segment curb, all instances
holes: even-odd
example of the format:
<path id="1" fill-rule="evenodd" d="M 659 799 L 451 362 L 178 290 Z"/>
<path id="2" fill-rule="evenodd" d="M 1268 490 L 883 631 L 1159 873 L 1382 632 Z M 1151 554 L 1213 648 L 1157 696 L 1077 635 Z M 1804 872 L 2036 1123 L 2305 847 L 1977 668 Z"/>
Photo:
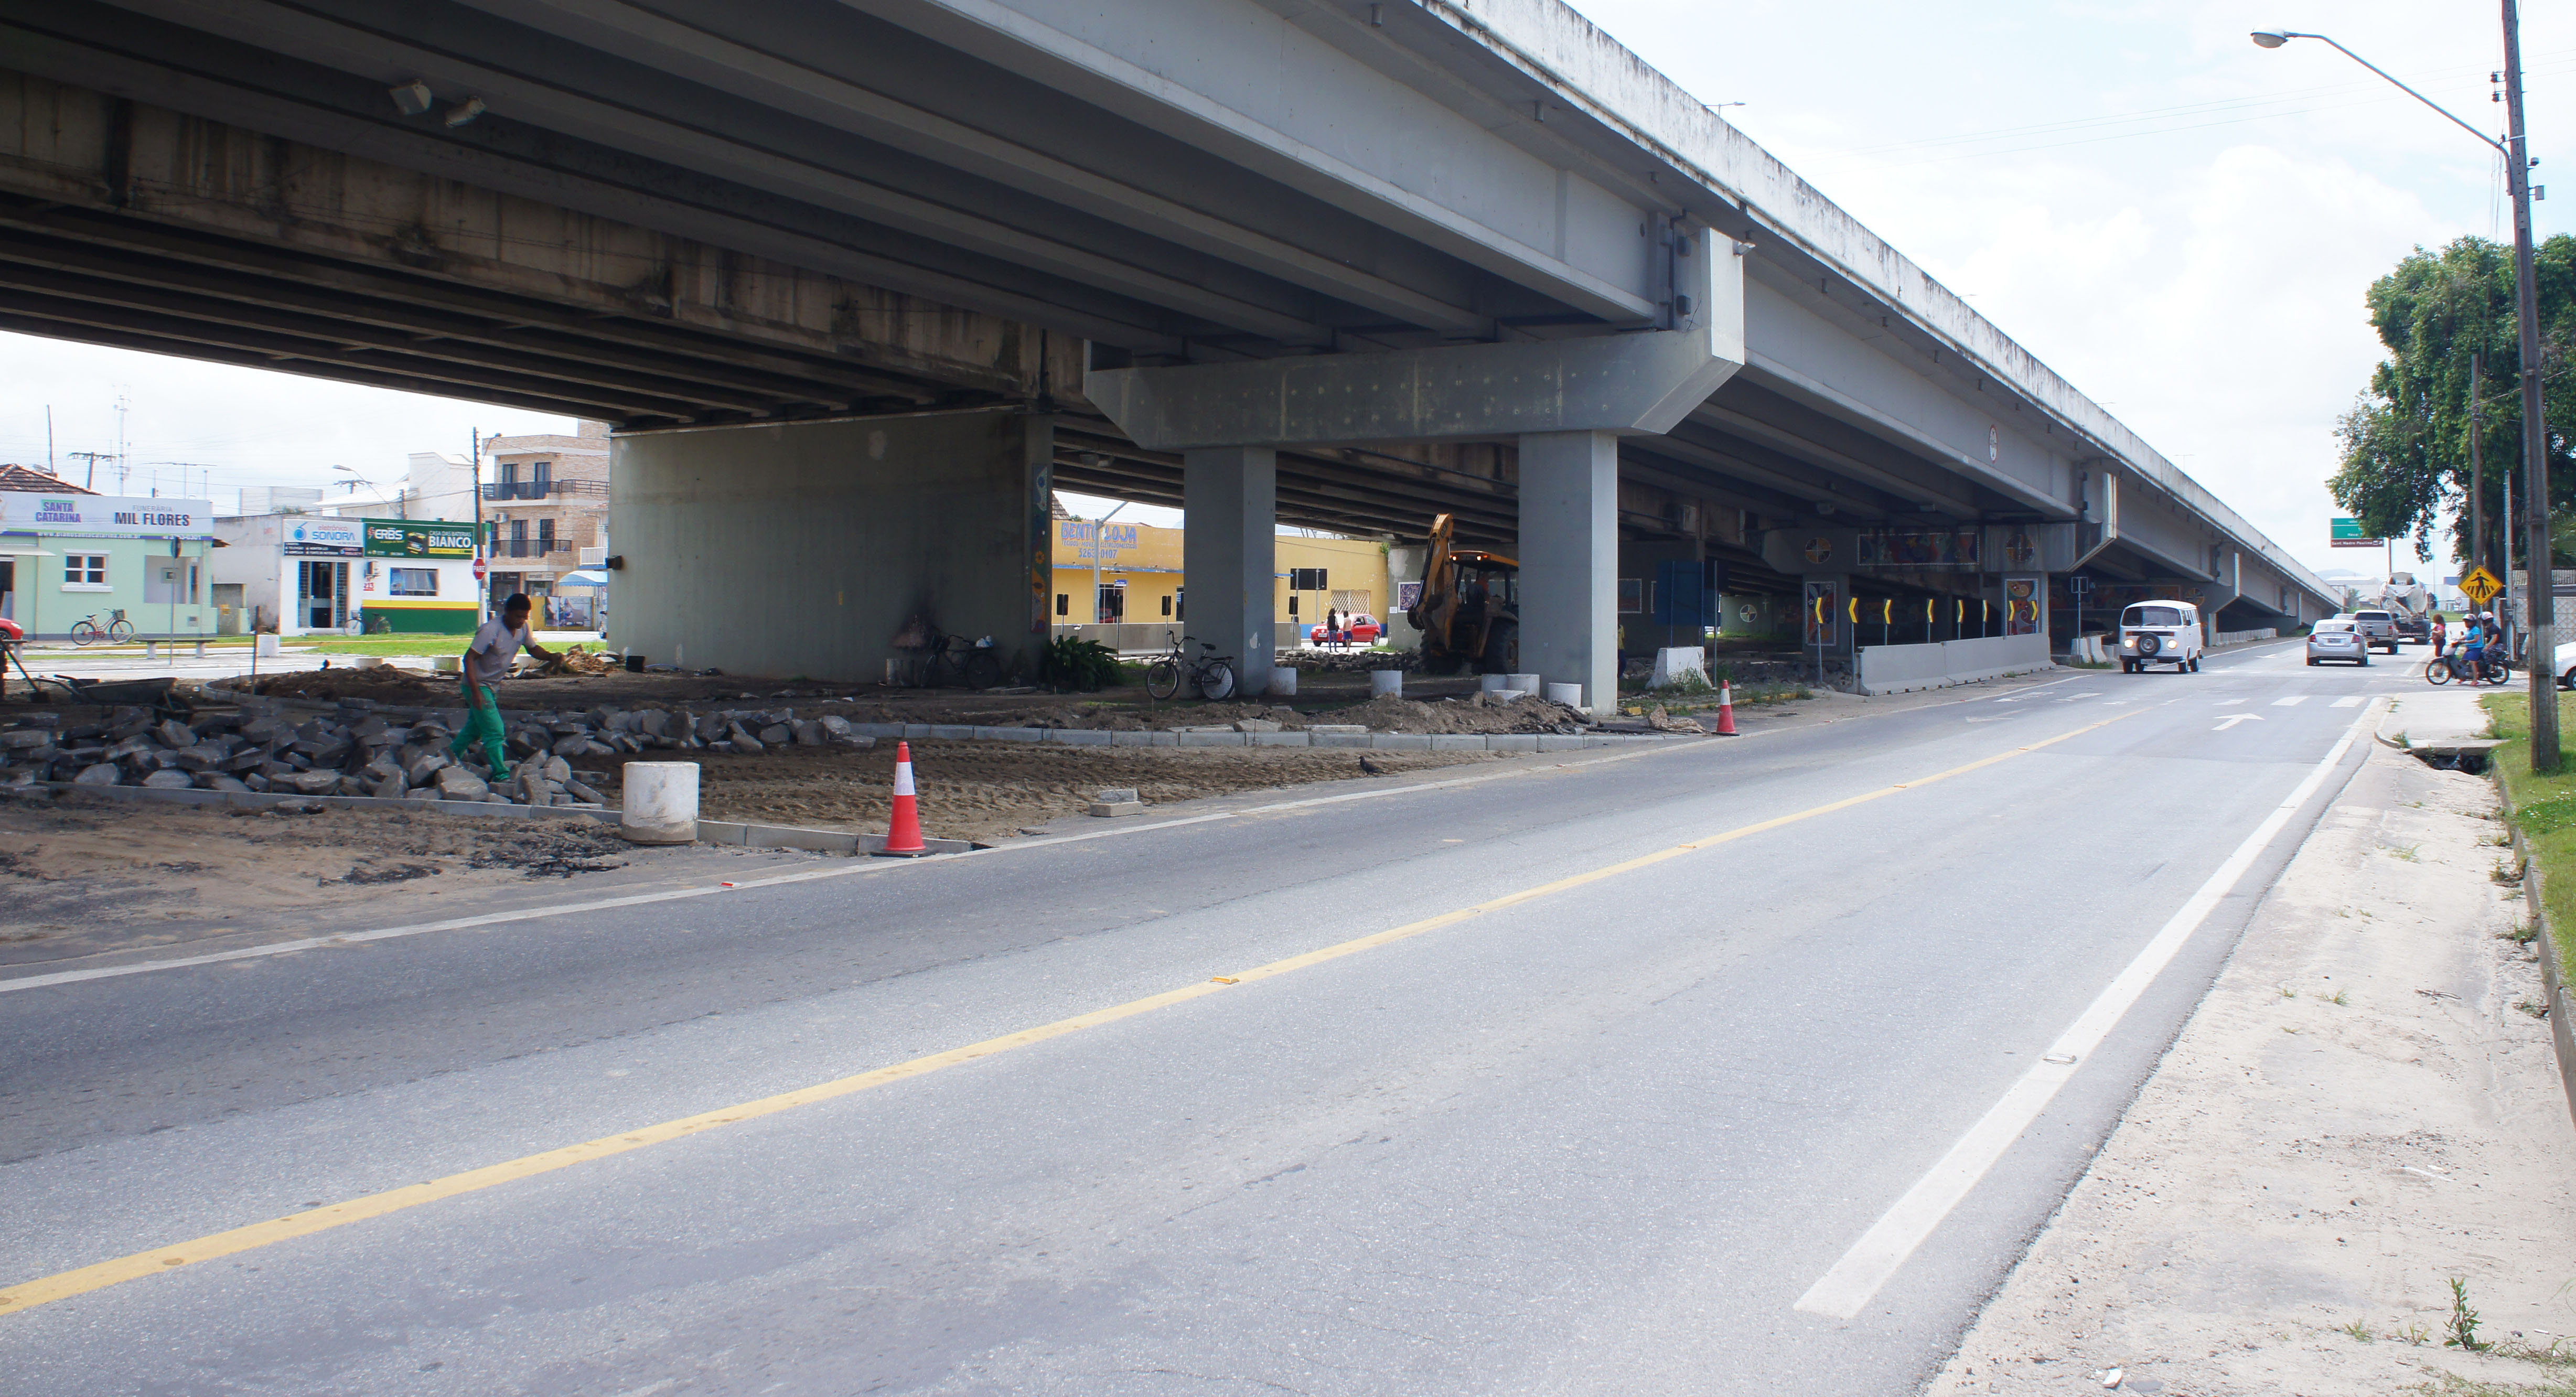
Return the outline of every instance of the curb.
<path id="1" fill-rule="evenodd" d="M 2563 1090 L 2569 1105 L 2571 1120 L 2576 1120 L 2576 995 L 2571 995 L 2563 974 L 2563 964 L 2545 908 L 2543 874 L 2518 825 L 2507 822 L 2513 849 L 2523 863 L 2522 889 L 2526 907 L 2536 931 L 2536 945 L 2541 966 L 2550 1029 Z M 2510 816 L 2515 807 L 2500 775 L 2493 778 L 2506 813 Z"/>
<path id="2" fill-rule="evenodd" d="M 1482 750 L 1500 752 L 1562 751 L 1687 739 L 1692 734 L 1425 734 L 1197 733 L 1168 730 L 1054 729 L 944 724 L 851 723 L 852 732 L 881 739 L 1019 742 L 1090 746 L 1206 747 L 1215 746 L 1321 747 L 1419 751 Z M 200 687 L 239 705 L 246 713 L 266 714 L 285 709 L 339 710 L 344 703 L 365 705 L 364 712 L 411 718 L 437 718 L 453 726 L 462 720 L 463 707 L 382 704 L 372 700 L 334 701 L 278 698 L 243 694 L 209 680 Z M 501 713 L 526 715 L 555 709 L 504 709 Z"/>
<path id="3" fill-rule="evenodd" d="M 403 810 L 494 817 L 576 816 L 616 825 L 622 821 L 622 812 L 598 806 L 531 806 L 500 802 L 471 802 L 428 799 L 305 795 L 292 793 L 230 792 L 206 789 L 87 785 L 70 782 L 35 782 L 23 786 L 0 788 L 0 794 L 9 791 L 41 791 L 51 793 L 88 793 L 113 800 L 186 805 L 220 805 L 245 809 L 263 809 L 288 802 L 335 808 Z"/>

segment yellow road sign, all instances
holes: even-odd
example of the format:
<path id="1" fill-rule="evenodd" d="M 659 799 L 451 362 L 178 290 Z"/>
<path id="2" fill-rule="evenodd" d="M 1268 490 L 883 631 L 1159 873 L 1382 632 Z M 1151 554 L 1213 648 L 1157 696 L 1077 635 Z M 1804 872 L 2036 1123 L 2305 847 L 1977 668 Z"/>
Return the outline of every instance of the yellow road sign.
<path id="1" fill-rule="evenodd" d="M 2483 608 L 2503 589 L 2503 583 L 2489 570 L 2481 565 L 2461 579 L 2460 590 L 2475 606 Z"/>

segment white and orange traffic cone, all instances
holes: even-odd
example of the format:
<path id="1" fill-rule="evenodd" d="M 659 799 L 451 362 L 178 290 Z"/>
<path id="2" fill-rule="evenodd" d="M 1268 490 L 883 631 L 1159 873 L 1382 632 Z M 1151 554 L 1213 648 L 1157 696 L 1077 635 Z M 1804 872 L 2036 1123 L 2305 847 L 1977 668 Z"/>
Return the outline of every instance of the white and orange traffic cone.
<path id="1" fill-rule="evenodd" d="M 1734 718 L 1731 681 L 1721 684 L 1721 698 L 1716 735 L 1739 735 Z"/>
<path id="2" fill-rule="evenodd" d="M 915 784 L 908 742 L 901 742 L 899 746 L 894 778 L 890 828 L 884 846 L 874 852 L 881 855 L 906 857 L 926 855 L 930 852 L 923 838 L 918 813 Z"/>

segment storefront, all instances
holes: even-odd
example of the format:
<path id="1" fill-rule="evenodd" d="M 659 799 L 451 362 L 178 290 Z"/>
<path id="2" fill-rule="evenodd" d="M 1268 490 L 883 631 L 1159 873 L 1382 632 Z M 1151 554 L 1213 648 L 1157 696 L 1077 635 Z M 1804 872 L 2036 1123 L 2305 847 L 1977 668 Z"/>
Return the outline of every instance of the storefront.
<path id="1" fill-rule="evenodd" d="M 482 613 L 473 572 L 474 528 L 470 523 L 365 519 L 364 559 L 359 579 L 358 599 L 367 631 L 423 634 L 471 634 L 481 622 Z"/>
<path id="2" fill-rule="evenodd" d="M 215 567 L 219 600 L 238 611 L 240 628 L 290 634 L 375 632 L 469 634 L 481 620 L 473 569 L 473 524 L 442 521 L 353 519 L 301 514 L 272 514 L 221 519 L 214 528 L 226 546 Z"/>
<path id="3" fill-rule="evenodd" d="M 85 618 L 103 631 L 123 619 L 138 637 L 194 639 L 214 634 L 206 594 L 209 549 L 213 547 L 210 501 L 85 494 L 0 492 L 0 616 L 14 620 L 33 638 L 65 638 Z"/>

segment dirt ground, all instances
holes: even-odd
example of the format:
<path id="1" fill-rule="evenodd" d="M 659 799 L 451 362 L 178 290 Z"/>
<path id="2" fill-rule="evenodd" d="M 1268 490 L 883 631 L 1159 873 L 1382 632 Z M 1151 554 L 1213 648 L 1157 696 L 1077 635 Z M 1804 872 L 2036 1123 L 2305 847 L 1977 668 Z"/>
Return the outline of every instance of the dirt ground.
<path id="1" fill-rule="evenodd" d="M 2510 938 L 2527 915 L 2516 888 L 2496 884 L 2495 796 L 2486 782 L 2377 749 L 2277 884 L 2211 992 L 2094 1163 L 1926 1393 L 2057 1395 L 2083 1389 L 2211 1397 L 2416 1393 L 2476 1397 L 2576 1392 L 2576 1137 L 2543 1020 L 2539 971 L 2530 948 Z M 2462 1282 L 2482 1352 L 2455 1347 L 2453 1278 Z"/>
<path id="2" fill-rule="evenodd" d="M 18 966 L 242 933 L 271 937 L 466 915 L 544 895 L 739 877 L 744 868 L 809 861 L 809 856 L 767 850 L 651 849 L 628 845 L 603 823 L 575 818 L 486 819 L 423 812 L 331 808 L 312 813 L 262 813 L 117 801 L 75 792 L 52 798 L 0 798 L 0 966 Z"/>
<path id="3" fill-rule="evenodd" d="M 1358 751 L 1281 748 L 1203 748 L 1064 747 L 1016 743 L 918 741 L 911 744 L 924 831 L 932 836 L 994 842 L 1059 817 L 1082 815 L 1099 789 L 1132 787 L 1151 805 L 1301 784 L 1511 759 L 1481 752 L 1419 753 L 1367 752 L 1367 770 Z M 701 765 L 701 816 L 708 819 L 877 832 L 887 827 L 896 743 L 880 742 L 872 751 L 788 747 L 754 756 L 701 752 L 681 754 Z M 622 786 L 616 767 L 594 758 L 594 766 L 612 773 L 602 792 L 616 801 Z"/>

